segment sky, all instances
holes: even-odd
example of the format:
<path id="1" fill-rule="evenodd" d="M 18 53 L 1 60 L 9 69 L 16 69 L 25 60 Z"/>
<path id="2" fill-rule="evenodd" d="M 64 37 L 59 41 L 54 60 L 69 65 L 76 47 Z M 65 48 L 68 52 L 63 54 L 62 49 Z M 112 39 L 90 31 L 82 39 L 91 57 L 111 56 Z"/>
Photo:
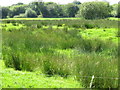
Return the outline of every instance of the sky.
<path id="1" fill-rule="evenodd" d="M 15 4 L 19 2 L 21 2 L 27 4 L 35 0 L 0 0 L 0 6 L 9 6 L 13 4 Z M 75 0 L 43 0 L 41 1 L 48 2 L 55 2 L 61 4 L 65 4 L 73 2 Z M 119 0 L 97 0 L 100 1 L 107 1 L 111 4 L 114 4 L 119 2 Z M 83 3 L 84 2 L 92 1 L 96 1 L 94 0 L 76 0 L 81 2 Z"/>

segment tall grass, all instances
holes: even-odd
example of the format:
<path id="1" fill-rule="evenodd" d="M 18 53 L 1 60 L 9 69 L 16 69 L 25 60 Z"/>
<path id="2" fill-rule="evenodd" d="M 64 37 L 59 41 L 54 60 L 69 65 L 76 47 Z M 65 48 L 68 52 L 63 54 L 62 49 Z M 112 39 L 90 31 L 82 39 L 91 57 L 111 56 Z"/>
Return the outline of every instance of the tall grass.
<path id="1" fill-rule="evenodd" d="M 87 55 L 85 54 L 81 55 L 78 57 L 77 58 L 76 63 L 75 67 L 76 65 L 76 75 L 77 79 L 83 82 L 84 87 L 89 88 L 93 74 L 95 77 L 92 84 L 92 88 L 117 88 L 118 84 L 118 79 L 114 79 L 117 78 L 118 78 L 118 71 L 117 66 L 118 68 L 117 59 L 115 58 L 110 58 L 106 56 L 102 55 L 99 55 L 94 53 L 92 54 L 87 54 Z M 85 76 L 86 77 L 81 77 L 81 76 Z"/>
<path id="2" fill-rule="evenodd" d="M 9 22 L 13 23 L 18 22 L 18 23 L 22 23 L 28 26 L 34 25 L 33 24 L 33 23 L 38 25 L 39 26 L 49 25 L 53 25 L 62 26 L 64 24 L 68 26 L 69 27 L 82 28 L 86 27 L 87 28 L 118 28 L 118 21 L 110 20 L 103 20 L 105 19 L 97 20 L 84 20 L 80 19 L 82 20 L 76 19 L 78 20 L 22 20 L 18 21 L 12 20 L 3 20 L 3 22 L 7 23 L 11 23 Z"/>
<path id="3" fill-rule="evenodd" d="M 78 27 L 75 26 L 77 25 L 79 20 L 75 23 L 76 20 L 70 22 L 70 25 L 67 20 L 62 20 L 60 21 L 55 21 L 55 22 L 51 21 L 45 21 L 41 22 L 35 21 L 28 21 L 24 22 L 24 21 L 19 22 L 19 23 L 23 23 L 28 26 L 27 27 L 23 29 L 7 31 L 3 30 L 3 61 L 4 59 L 6 67 L 11 67 L 16 69 L 17 70 L 22 70 L 33 71 L 40 70 L 44 73 L 50 75 L 58 74 L 64 77 L 66 77 L 69 75 L 75 75 L 77 79 L 78 80 L 82 82 L 84 87 L 89 87 L 90 82 L 91 78 L 80 78 L 80 76 L 90 76 L 94 75 L 96 77 L 111 77 L 109 78 L 95 78 L 93 82 L 93 88 L 114 88 L 118 86 L 117 84 L 118 80 L 110 79 L 113 77 L 118 77 L 117 64 L 117 57 L 118 47 L 114 42 L 107 40 L 101 40 L 96 38 L 86 39 L 82 38 L 82 37 L 79 33 Z M 91 24 L 86 24 L 85 22 L 85 27 L 83 28 L 96 28 L 96 26 Z M 65 49 L 66 51 L 69 49 L 73 50 L 72 54 L 68 55 L 63 53 Z M 52 25 L 55 25 L 56 22 L 60 28 L 61 26 L 64 28 L 59 29 L 53 28 Z M 46 25 L 50 27 L 44 28 L 42 27 Z M 62 53 L 56 51 L 59 50 L 63 50 Z M 69 27 L 72 27 L 71 26 L 75 29 L 70 30 Z M 105 27 L 110 25 L 112 24 L 110 24 L 103 26 Z M 97 24 L 101 27 L 102 29 L 101 25 Z M 90 22 L 88 21 L 83 21 L 86 22 Z M 98 21 L 94 21 L 92 22 L 96 22 Z M 107 21 L 103 21 L 104 23 Z M 34 23 L 33 27 L 32 23 Z M 100 23 L 99 20 L 98 23 Z M 113 27 L 115 27 L 114 24 Z M 63 24 L 64 21 L 64 26 Z"/>

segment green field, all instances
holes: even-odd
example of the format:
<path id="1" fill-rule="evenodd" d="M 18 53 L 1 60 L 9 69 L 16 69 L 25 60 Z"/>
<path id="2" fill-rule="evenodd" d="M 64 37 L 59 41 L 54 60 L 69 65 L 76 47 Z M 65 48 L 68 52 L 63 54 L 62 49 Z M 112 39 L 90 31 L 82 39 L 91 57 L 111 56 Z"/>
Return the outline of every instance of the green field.
<path id="1" fill-rule="evenodd" d="M 1 20 L 79 20 L 84 18 L 7 18 L 5 19 L 0 19 Z M 112 17 L 106 18 L 109 20 L 115 20 L 119 21 L 120 19 L 118 18 Z"/>
<path id="2" fill-rule="evenodd" d="M 120 21 L 120 18 L 117 18 L 111 17 L 107 19 L 111 20 L 115 20 Z"/>
<path id="3" fill-rule="evenodd" d="M 2 76 L 2 87 L 7 88 L 11 87 L 12 88 L 46 88 L 89 88 L 90 86 L 91 78 L 94 74 L 95 77 L 92 83 L 92 88 L 118 88 L 118 79 L 112 79 L 114 78 L 118 78 L 118 68 L 117 64 L 118 56 L 118 40 L 119 36 L 118 29 L 118 20 L 108 20 L 104 19 L 98 20 L 92 20 L 74 19 L 58 19 L 52 18 L 47 20 L 46 18 L 41 20 L 37 18 L 33 20 L 33 17 L 32 20 L 19 19 L 18 21 L 7 19 L 3 21 L 1 25 L 3 38 L 2 39 L 3 60 L 0 63 L 4 67 L 0 73 Z"/>
<path id="4" fill-rule="evenodd" d="M 72 77 L 64 78 L 57 75 L 50 77 L 47 76 L 42 74 L 41 72 L 36 72 L 32 73 L 34 72 L 19 71 L 15 71 L 15 70 L 11 68 L 7 69 L 9 68 L 5 68 L 3 60 L 0 60 L 0 66 L 3 66 L 1 67 L 3 68 L 0 67 L 0 74 L 2 78 L 0 78 L 0 82 L 2 79 L 2 84 L 0 84 L 0 89 L 2 85 L 2 88 L 14 88 L 12 87 L 17 88 L 69 88 L 67 87 L 72 88 L 82 88 L 79 82 L 76 81 L 74 77 Z"/>
<path id="5" fill-rule="evenodd" d="M 6 19 L 0 19 L 1 20 L 73 20 L 77 19 L 77 20 L 82 18 L 8 18 Z"/>
<path id="6" fill-rule="evenodd" d="M 119 45 L 120 30 L 119 32 L 120 11 L 119 9 L 120 3 L 117 4 L 118 1 L 112 2 L 113 1 L 97 0 L 82 1 L 78 0 L 72 0 L 68 3 L 67 1 L 62 1 L 58 3 L 54 1 L 50 0 L 50 2 L 44 2 L 44 0 L 36 0 L 30 1 L 30 0 L 25 3 L 23 1 L 19 2 L 18 1 L 9 3 L 6 5 L 1 4 L 0 9 L 1 14 L 0 25 L 0 37 L 2 38 L 0 41 L 0 89 L 5 88 L 32 88 L 30 89 L 37 88 L 49 88 L 53 89 L 72 88 L 91 89 L 95 89 L 95 90 L 104 88 L 110 90 L 115 88 L 119 88 L 120 75 L 119 74 L 118 58 L 120 49 L 118 43 Z"/>

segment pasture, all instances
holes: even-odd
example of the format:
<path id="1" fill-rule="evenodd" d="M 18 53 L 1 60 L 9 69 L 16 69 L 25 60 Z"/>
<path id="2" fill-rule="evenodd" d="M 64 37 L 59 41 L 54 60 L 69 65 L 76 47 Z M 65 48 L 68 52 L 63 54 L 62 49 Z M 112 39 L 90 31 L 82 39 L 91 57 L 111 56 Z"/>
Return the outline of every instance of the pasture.
<path id="1" fill-rule="evenodd" d="M 2 87 L 7 88 L 9 87 L 14 88 L 39 88 L 43 87 L 50 88 L 89 88 L 90 86 L 92 76 L 94 75 L 95 77 L 92 83 L 92 88 L 117 88 L 118 86 L 118 48 L 118 40 L 119 36 L 118 29 L 118 21 L 116 20 L 103 19 L 99 20 L 87 20 L 74 18 L 68 19 L 57 19 L 53 18 L 49 19 L 20 19 L 16 20 L 12 19 L 3 20 L 1 25 L 2 31 L 2 60 L 0 64 L 6 64 L 1 66 L 4 67 L 0 73 L 2 76 Z M 43 73 L 43 76 L 39 75 Z M 23 79 L 26 81 L 23 83 Z"/>

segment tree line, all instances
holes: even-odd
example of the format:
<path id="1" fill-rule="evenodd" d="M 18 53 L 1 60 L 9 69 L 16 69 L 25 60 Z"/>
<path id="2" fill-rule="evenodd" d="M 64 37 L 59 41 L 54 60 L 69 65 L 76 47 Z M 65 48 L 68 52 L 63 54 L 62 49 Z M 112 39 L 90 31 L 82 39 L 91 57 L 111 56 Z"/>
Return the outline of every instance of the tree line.
<path id="1" fill-rule="evenodd" d="M 95 1 L 82 3 L 78 1 L 74 1 L 74 2 L 63 5 L 52 2 L 32 2 L 28 4 L 19 3 L 11 5 L 11 6 L 4 7 L 0 7 L 0 9 L 2 13 L 2 18 L 38 18 L 36 17 L 40 18 L 44 17 L 45 18 L 56 18 L 73 17 L 79 17 L 87 19 L 97 19 L 109 17 L 111 16 L 112 17 L 120 17 L 120 6 L 119 2 L 118 4 L 111 5 L 107 2 Z"/>

